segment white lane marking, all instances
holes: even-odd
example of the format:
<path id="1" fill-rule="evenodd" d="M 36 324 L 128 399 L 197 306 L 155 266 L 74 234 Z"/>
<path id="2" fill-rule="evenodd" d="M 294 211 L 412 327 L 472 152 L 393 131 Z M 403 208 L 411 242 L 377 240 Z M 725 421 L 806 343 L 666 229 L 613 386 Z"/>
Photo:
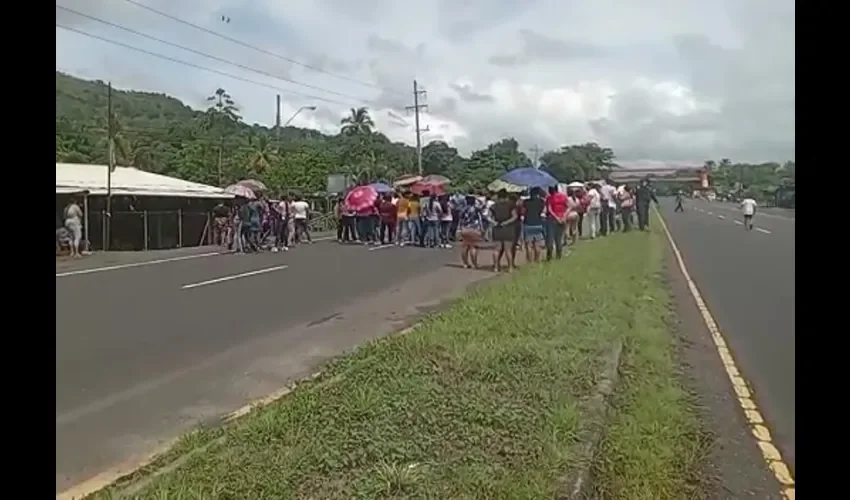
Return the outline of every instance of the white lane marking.
<path id="1" fill-rule="evenodd" d="M 288 265 L 282 265 L 261 269 L 218 278 L 191 284 L 183 285 L 181 289 L 186 290 L 229 281 L 267 273 L 283 270 L 289 267 Z"/>
<path id="2" fill-rule="evenodd" d="M 743 225 L 743 223 L 742 222 L 738 220 L 734 220 L 733 222 L 738 225 Z"/>
<path id="3" fill-rule="evenodd" d="M 209 253 L 198 254 L 176 257 L 152 260 L 94 268 L 83 269 L 56 273 L 56 278 L 78 275 L 89 274 L 114 270 L 160 264 L 165 263 L 222 255 L 222 252 L 207 252 Z"/>
<path id="4" fill-rule="evenodd" d="M 757 231 L 767 234 L 771 234 L 771 231 L 761 228 L 757 227 L 753 228 Z"/>
<path id="5" fill-rule="evenodd" d="M 324 237 L 316 238 L 311 241 L 316 242 L 331 240 L 335 240 L 337 238 L 334 236 L 328 236 Z"/>
<path id="6" fill-rule="evenodd" d="M 390 244 L 386 244 L 382 245 L 376 246 L 369 248 L 369 251 L 382 250 L 380 249 L 391 248 L 395 246 L 396 245 Z"/>
<path id="7" fill-rule="evenodd" d="M 721 215 L 717 215 L 718 219 L 725 220 L 725 216 Z"/>
<path id="8" fill-rule="evenodd" d="M 714 215 L 713 212 L 710 211 L 706 213 L 711 216 L 712 215 Z"/>

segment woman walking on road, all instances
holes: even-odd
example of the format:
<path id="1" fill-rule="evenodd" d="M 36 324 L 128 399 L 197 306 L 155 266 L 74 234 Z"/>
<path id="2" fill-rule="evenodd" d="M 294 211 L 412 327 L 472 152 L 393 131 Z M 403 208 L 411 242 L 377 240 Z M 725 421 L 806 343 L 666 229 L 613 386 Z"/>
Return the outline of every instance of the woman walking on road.
<path id="1" fill-rule="evenodd" d="M 461 260 L 465 268 L 478 268 L 478 246 L 482 240 L 484 224 L 482 212 L 476 201 L 475 196 L 469 195 L 465 197 L 463 208 L 459 212 L 459 216 L 458 225 L 460 234 L 461 246 Z"/>

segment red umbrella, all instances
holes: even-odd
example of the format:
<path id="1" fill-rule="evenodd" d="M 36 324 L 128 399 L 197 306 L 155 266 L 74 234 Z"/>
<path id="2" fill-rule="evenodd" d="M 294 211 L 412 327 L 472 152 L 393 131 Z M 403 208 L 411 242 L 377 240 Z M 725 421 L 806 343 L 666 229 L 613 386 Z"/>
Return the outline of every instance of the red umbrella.
<path id="1" fill-rule="evenodd" d="M 344 202 L 348 208 L 356 212 L 359 212 L 365 210 L 374 205 L 379 196 L 377 191 L 372 187 L 368 185 L 363 185 L 355 187 L 349 191 L 345 198 Z"/>
<path id="2" fill-rule="evenodd" d="M 420 181 L 408 187 L 409 191 L 421 197 L 425 191 L 428 191 L 430 195 L 436 196 L 440 196 L 446 193 L 445 185 L 441 184 L 432 184 L 425 182 Z"/>

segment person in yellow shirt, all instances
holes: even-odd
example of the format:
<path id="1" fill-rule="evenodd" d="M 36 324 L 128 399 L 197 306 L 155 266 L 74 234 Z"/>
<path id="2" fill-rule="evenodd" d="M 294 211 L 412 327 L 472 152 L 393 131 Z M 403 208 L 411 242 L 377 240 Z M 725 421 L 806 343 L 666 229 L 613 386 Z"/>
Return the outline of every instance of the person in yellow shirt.
<path id="1" fill-rule="evenodd" d="M 407 223 L 407 243 L 415 244 L 419 241 L 418 237 L 421 229 L 420 222 L 420 202 L 418 196 L 408 193 L 407 196 L 408 200 Z"/>
<path id="2" fill-rule="evenodd" d="M 401 197 L 397 200 L 396 207 L 396 244 L 401 246 L 406 242 L 405 234 L 408 228 L 407 224 L 409 204 L 409 193 L 403 193 Z"/>

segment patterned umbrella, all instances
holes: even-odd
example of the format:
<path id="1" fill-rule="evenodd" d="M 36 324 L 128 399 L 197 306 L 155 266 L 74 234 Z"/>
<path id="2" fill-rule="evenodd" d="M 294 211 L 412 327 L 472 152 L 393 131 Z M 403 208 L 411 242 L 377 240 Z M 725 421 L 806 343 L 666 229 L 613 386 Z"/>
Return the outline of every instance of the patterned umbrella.
<path id="1" fill-rule="evenodd" d="M 446 193 L 445 184 L 429 184 L 421 181 L 407 187 L 410 192 L 419 196 L 423 195 L 425 191 L 428 191 L 430 195 L 436 196 L 440 196 Z"/>
<path id="2" fill-rule="evenodd" d="M 265 184 L 260 181 L 252 179 L 246 179 L 237 182 L 236 184 L 248 187 L 250 189 L 255 192 L 264 192 L 269 191 Z"/>
<path id="3" fill-rule="evenodd" d="M 232 195 L 248 199 L 255 199 L 256 197 L 255 193 L 248 187 L 244 185 L 239 184 L 235 184 L 229 186 L 224 189 L 225 192 Z"/>
<path id="4" fill-rule="evenodd" d="M 350 190 L 346 196 L 344 202 L 348 208 L 356 212 L 362 211 L 374 205 L 379 196 L 377 191 L 371 185 L 361 185 Z"/>

